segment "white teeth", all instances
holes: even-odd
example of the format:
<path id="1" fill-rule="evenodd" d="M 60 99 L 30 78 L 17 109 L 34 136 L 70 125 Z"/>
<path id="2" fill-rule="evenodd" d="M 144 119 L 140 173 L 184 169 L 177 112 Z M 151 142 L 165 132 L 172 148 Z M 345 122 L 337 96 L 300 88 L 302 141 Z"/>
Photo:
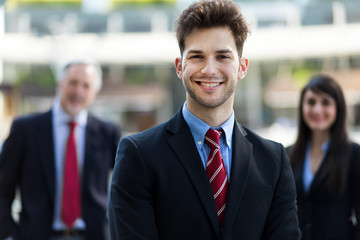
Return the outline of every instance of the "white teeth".
<path id="1" fill-rule="evenodd" d="M 220 83 L 210 83 L 200 82 L 201 85 L 207 87 L 214 87 L 220 85 Z"/>

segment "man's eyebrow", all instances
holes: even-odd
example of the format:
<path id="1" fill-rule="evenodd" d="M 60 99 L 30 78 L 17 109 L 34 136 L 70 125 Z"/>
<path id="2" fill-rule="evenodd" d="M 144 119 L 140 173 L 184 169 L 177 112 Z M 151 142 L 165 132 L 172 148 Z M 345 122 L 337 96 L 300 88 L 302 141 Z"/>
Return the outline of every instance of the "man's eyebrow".
<path id="1" fill-rule="evenodd" d="M 189 50 L 188 53 L 197 54 L 202 53 L 202 51 L 200 50 Z"/>
<path id="2" fill-rule="evenodd" d="M 216 53 L 227 53 L 232 52 L 232 51 L 228 49 L 224 49 L 222 50 L 217 50 Z"/>
<path id="3" fill-rule="evenodd" d="M 216 53 L 231 53 L 232 51 L 228 49 L 220 49 L 222 50 L 217 50 Z M 204 52 L 200 50 L 190 50 L 186 52 L 193 54 L 199 54 Z"/>

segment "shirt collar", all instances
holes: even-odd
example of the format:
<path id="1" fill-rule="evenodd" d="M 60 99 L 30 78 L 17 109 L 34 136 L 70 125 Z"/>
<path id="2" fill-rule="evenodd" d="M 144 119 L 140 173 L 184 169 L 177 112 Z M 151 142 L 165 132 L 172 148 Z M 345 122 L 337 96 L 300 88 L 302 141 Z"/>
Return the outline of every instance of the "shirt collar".
<path id="1" fill-rule="evenodd" d="M 59 123 L 60 124 L 65 124 L 72 120 L 72 119 L 63 109 L 58 98 L 55 98 L 52 109 L 53 109 L 53 114 L 55 122 Z M 75 120 L 78 126 L 86 126 L 87 122 L 88 111 L 86 110 L 82 110 L 75 116 Z"/>
<path id="2" fill-rule="evenodd" d="M 327 152 L 329 148 L 330 140 L 327 140 L 322 146 L 323 153 L 327 153 Z"/>
<path id="3" fill-rule="evenodd" d="M 183 116 L 189 127 L 196 143 L 202 146 L 204 142 L 206 132 L 211 128 L 211 127 L 204 122 L 198 118 L 188 110 L 187 106 L 187 102 L 185 102 L 182 109 Z M 222 128 L 225 134 L 225 138 L 227 146 L 227 147 L 231 148 L 231 141 L 233 130 L 235 117 L 234 119 L 234 112 L 232 112 L 232 113 L 228 120 L 220 126 L 214 129 L 218 129 Z M 199 141 L 201 141 L 201 144 L 199 144 Z"/>

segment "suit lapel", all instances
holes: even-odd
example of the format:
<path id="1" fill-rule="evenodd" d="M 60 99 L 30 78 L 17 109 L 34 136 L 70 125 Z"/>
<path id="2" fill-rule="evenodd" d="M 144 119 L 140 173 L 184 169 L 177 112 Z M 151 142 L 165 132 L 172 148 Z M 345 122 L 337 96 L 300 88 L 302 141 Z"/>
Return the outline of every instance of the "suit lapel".
<path id="1" fill-rule="evenodd" d="M 252 144 L 246 140 L 245 136 L 246 134 L 245 130 L 239 125 L 235 122 L 233 134 L 232 153 L 232 163 L 230 177 L 230 181 L 229 190 L 227 198 L 227 204 L 224 222 L 224 234 L 226 234 L 227 230 L 230 230 L 239 207 L 243 197 L 249 174 L 250 164 L 253 158 L 252 151 Z"/>
<path id="2" fill-rule="evenodd" d="M 303 182 L 302 174 L 304 170 L 304 162 L 296 168 L 294 172 L 294 177 L 296 185 L 297 190 L 298 192 L 298 196 L 305 196 L 308 194 L 305 191 L 304 187 Z"/>
<path id="3" fill-rule="evenodd" d="M 216 212 L 215 202 L 213 200 L 211 187 L 208 180 L 206 173 L 203 166 L 197 149 L 194 143 L 192 135 L 188 126 L 183 118 L 180 110 L 170 121 L 168 127 L 168 131 L 172 132 L 173 136 L 169 138 L 168 142 L 177 157 L 177 158 L 185 170 L 194 187 L 203 206 L 206 213 L 207 214 L 214 229 L 219 239 L 220 233 L 219 225 Z"/>
<path id="4" fill-rule="evenodd" d="M 98 142 L 99 140 L 98 135 L 99 127 L 98 125 L 90 113 L 89 113 L 86 127 L 85 144 L 85 152 L 83 166 L 83 175 L 81 185 L 82 183 L 82 188 L 80 188 L 84 190 L 84 189 L 89 187 L 87 183 L 89 182 L 89 178 L 91 177 L 91 170 L 95 168 L 91 167 L 94 163 L 94 158 L 93 154 L 95 149 L 96 149 L 99 144 Z"/>
<path id="5" fill-rule="evenodd" d="M 309 193 L 309 197 L 317 193 L 317 189 L 323 187 L 325 183 L 324 172 L 323 174 L 324 168 L 325 164 L 326 165 L 327 158 L 326 155 L 318 170 L 315 174 L 312 182 L 310 186 Z"/>
<path id="6" fill-rule="evenodd" d="M 325 158 L 321 164 L 313 179 L 308 192 L 305 192 L 305 190 L 303 180 L 303 174 L 305 166 L 304 160 L 294 171 L 294 176 L 296 184 L 296 186 L 298 190 L 298 196 L 303 196 L 307 198 L 311 198 L 312 197 L 318 193 L 317 189 L 322 188 L 325 183 L 325 179 L 323 175 L 324 168 L 325 162 L 327 159 L 325 156 Z"/>
<path id="7" fill-rule="evenodd" d="M 48 188 L 52 200 L 54 201 L 55 189 L 55 172 L 54 147 L 53 140 L 52 117 L 52 112 L 50 111 L 42 115 L 42 119 L 38 122 L 40 123 L 38 127 L 39 131 L 38 130 L 39 135 L 38 140 L 38 145 L 40 157 L 42 164 L 43 170 Z"/>

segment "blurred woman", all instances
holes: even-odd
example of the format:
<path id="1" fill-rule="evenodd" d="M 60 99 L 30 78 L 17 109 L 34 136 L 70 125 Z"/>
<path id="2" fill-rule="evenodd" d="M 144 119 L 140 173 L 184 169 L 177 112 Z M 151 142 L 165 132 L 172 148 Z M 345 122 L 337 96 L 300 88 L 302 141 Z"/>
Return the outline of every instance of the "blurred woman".
<path id="1" fill-rule="evenodd" d="M 337 240 L 360 239 L 359 229 L 360 199 L 360 146 L 349 140 L 346 129 L 346 104 L 342 90 L 335 80 L 325 75 L 315 75 L 301 91 L 298 113 L 299 117 L 298 134 L 295 144 L 287 149 L 291 162 L 297 187 L 298 213 L 300 226 L 304 240 L 324 240 L 328 239 Z"/>

